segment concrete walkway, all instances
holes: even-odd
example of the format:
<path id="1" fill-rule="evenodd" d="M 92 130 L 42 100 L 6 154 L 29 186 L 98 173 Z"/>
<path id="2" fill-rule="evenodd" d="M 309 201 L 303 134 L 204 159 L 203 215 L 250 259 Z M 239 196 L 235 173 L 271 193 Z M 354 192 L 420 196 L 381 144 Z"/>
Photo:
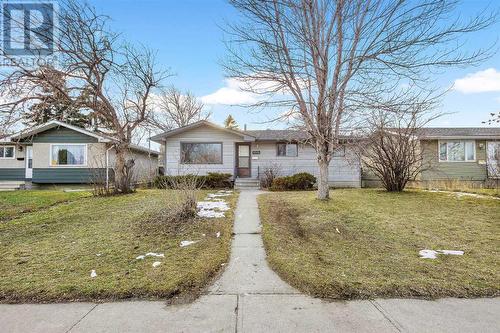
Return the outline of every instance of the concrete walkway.
<path id="1" fill-rule="evenodd" d="M 267 265 L 260 232 L 261 228 L 256 201 L 257 191 L 243 191 L 240 196 L 236 213 L 232 254 L 230 262 L 221 278 L 210 287 L 205 295 L 192 304 L 168 306 L 163 302 L 151 302 L 143 301 L 96 304 L 90 303 L 0 305 L 0 332 L 213 332 L 500 332 L 500 299 L 445 299 L 434 301 L 399 299 L 384 299 L 369 301 L 327 302 L 300 294 L 281 280 Z"/>

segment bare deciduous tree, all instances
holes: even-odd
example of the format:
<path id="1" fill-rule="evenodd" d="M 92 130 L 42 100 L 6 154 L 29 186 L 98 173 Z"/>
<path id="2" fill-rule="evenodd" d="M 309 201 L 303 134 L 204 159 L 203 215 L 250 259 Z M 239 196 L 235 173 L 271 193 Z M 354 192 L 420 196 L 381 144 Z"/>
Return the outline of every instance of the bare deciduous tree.
<path id="1" fill-rule="evenodd" d="M 192 93 L 188 92 L 183 93 L 179 90 L 171 86 L 169 89 L 163 91 L 158 97 L 157 103 L 154 106 L 155 110 L 151 114 L 148 124 L 154 128 L 164 132 L 176 128 L 182 127 L 201 120 L 205 120 L 210 117 L 210 113 L 203 111 L 204 106 Z"/>
<path id="2" fill-rule="evenodd" d="M 435 69 L 455 65 L 465 65 L 481 60 L 488 55 L 487 51 L 479 50 L 469 54 L 464 53 L 461 43 L 466 35 L 482 29 L 495 22 L 496 14 L 473 17 L 467 22 L 455 15 L 456 1 L 438 0 L 407 1 L 400 0 L 229 0 L 243 17 L 227 29 L 229 56 L 225 66 L 229 76 L 240 79 L 247 83 L 246 90 L 254 93 L 268 95 L 259 105 L 285 107 L 297 114 L 303 128 L 308 131 L 317 154 L 319 168 L 318 199 L 329 199 L 328 168 L 334 151 L 340 144 L 341 129 L 359 120 L 372 103 L 390 100 L 392 104 L 405 103 L 405 93 L 391 94 L 404 84 L 412 88 L 406 91 L 431 89 L 430 73 Z"/>
<path id="3" fill-rule="evenodd" d="M 410 181 L 414 181 L 421 172 L 429 167 L 424 158 L 425 153 L 420 145 L 419 136 L 423 127 L 440 115 L 438 114 L 430 115 L 428 110 L 422 104 L 410 104 L 406 109 L 374 111 L 368 121 L 368 128 L 371 132 L 364 136 L 368 139 L 361 141 L 363 145 L 362 152 L 364 164 L 380 179 L 385 189 L 391 192 L 401 192 Z"/>
<path id="4" fill-rule="evenodd" d="M 119 192 L 126 193 L 132 190 L 129 178 L 131 162 L 127 160 L 126 155 L 135 130 L 148 119 L 150 111 L 151 96 L 167 75 L 164 71 L 158 70 L 154 53 L 146 48 L 137 49 L 123 42 L 116 33 L 112 32 L 108 26 L 108 17 L 96 13 L 94 8 L 86 3 L 74 0 L 59 1 L 58 24 L 55 28 L 58 37 L 55 41 L 55 54 L 58 59 L 58 65 L 51 70 L 56 71 L 58 75 L 49 75 L 50 71 L 43 68 L 30 67 L 6 54 L 2 56 L 9 58 L 14 66 L 11 70 L 3 72 L 0 82 L 0 91 L 7 97 L 5 102 L 0 104 L 0 113 L 9 114 L 12 119 L 14 114 L 19 114 L 44 98 L 42 87 L 58 92 L 58 98 L 62 99 L 62 103 L 78 109 L 87 109 L 100 120 L 101 129 L 118 140 L 113 144 L 116 151 L 115 178 L 115 189 Z M 68 83 L 64 88 L 60 86 L 61 79 Z"/>

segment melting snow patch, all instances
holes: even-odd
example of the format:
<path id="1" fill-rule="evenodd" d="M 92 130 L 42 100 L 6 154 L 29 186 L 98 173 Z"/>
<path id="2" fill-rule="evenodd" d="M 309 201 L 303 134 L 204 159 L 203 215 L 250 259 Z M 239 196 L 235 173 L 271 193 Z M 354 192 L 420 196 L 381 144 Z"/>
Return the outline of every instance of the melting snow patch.
<path id="1" fill-rule="evenodd" d="M 439 253 L 447 255 L 463 255 L 464 253 L 464 251 L 456 250 L 438 250 L 438 254 Z"/>
<path id="2" fill-rule="evenodd" d="M 141 260 L 145 259 L 145 257 L 149 256 L 156 257 L 160 257 L 164 258 L 165 257 L 163 253 L 157 253 L 149 252 L 144 255 L 140 255 L 136 257 L 137 260 Z"/>
<path id="3" fill-rule="evenodd" d="M 162 262 L 156 261 L 151 265 L 154 267 L 158 267 L 161 263 Z"/>
<path id="4" fill-rule="evenodd" d="M 207 200 L 213 199 L 216 200 L 216 198 L 224 197 L 229 196 L 232 194 L 232 191 L 226 191 L 222 190 L 215 193 L 211 193 L 207 194 Z"/>
<path id="5" fill-rule="evenodd" d="M 433 250 L 421 250 L 420 249 L 419 254 L 421 258 L 432 259 L 436 259 L 437 257 L 437 252 Z"/>
<path id="6" fill-rule="evenodd" d="M 95 278 L 97 275 L 95 270 L 92 270 L 90 276 L 91 278 Z"/>
<path id="7" fill-rule="evenodd" d="M 220 218 L 225 216 L 226 215 L 222 212 L 218 212 L 211 210 L 207 210 L 201 209 L 203 210 L 198 211 L 197 215 L 200 217 L 213 218 Z"/>
<path id="8" fill-rule="evenodd" d="M 478 194 L 474 193 L 462 192 L 456 192 L 440 190 L 434 190 L 436 189 L 432 190 L 428 190 L 429 192 L 438 193 L 443 193 L 448 194 L 451 196 L 455 196 L 456 198 L 460 198 L 465 196 L 477 198 L 482 198 L 500 200 L 500 198 L 495 197 L 491 196 Z"/>
<path id="9" fill-rule="evenodd" d="M 205 209 L 205 210 L 209 209 L 211 210 L 216 209 L 222 211 L 226 211 L 230 209 L 227 203 L 223 201 L 210 202 L 208 201 L 202 201 L 197 203 L 197 208 L 200 209 Z"/>
<path id="10" fill-rule="evenodd" d="M 419 251 L 420 258 L 431 259 L 436 259 L 438 254 L 451 255 L 463 255 L 465 251 L 455 250 L 431 250 L 425 249 Z"/>
<path id="11" fill-rule="evenodd" d="M 230 209 L 228 205 L 225 201 L 202 201 L 197 203 L 198 213 L 197 213 L 199 217 L 215 218 L 224 217 L 224 211 L 226 211 Z"/>
<path id="12" fill-rule="evenodd" d="M 199 242 L 197 241 L 181 241 L 180 245 L 181 247 L 185 247 L 193 244 Z"/>

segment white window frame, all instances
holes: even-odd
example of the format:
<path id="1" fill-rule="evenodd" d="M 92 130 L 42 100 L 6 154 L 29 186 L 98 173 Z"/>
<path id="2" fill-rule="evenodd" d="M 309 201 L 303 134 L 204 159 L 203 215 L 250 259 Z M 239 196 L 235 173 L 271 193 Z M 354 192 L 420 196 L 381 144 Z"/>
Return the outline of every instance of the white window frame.
<path id="1" fill-rule="evenodd" d="M 80 168 L 87 167 L 88 157 L 88 145 L 86 144 L 72 143 L 52 143 L 54 144 L 50 144 L 49 155 L 49 166 L 55 168 Z M 83 146 L 85 147 L 84 152 L 84 163 L 82 164 L 61 165 L 57 164 L 52 164 L 52 151 L 54 146 Z"/>
<path id="2" fill-rule="evenodd" d="M 183 142 L 180 142 L 180 153 L 179 160 L 180 164 L 185 165 L 223 165 L 224 163 L 224 143 L 220 141 L 200 142 L 181 141 Z M 186 144 L 215 144 L 220 145 L 221 149 L 220 156 L 220 162 L 202 163 L 188 163 L 182 160 L 184 159 L 183 152 L 183 145 Z"/>
<path id="3" fill-rule="evenodd" d="M 10 145 L 1 145 L 0 147 L 3 147 L 4 149 L 4 151 L 3 156 L 0 156 L 0 159 L 10 160 L 11 159 L 15 159 L 16 157 L 16 146 Z M 5 149 L 7 148 L 13 148 L 13 156 L 11 157 L 5 157 Z"/>
<path id="4" fill-rule="evenodd" d="M 289 158 L 298 157 L 299 153 L 299 145 L 298 143 L 290 142 L 277 142 L 276 147 L 276 156 L 279 157 L 285 157 Z M 290 145 L 295 145 L 296 147 L 296 155 L 289 155 L 287 154 L 288 150 L 287 147 Z M 285 155 L 279 155 L 279 150 L 278 145 L 279 145 L 282 144 L 286 145 L 285 148 Z"/>
<path id="5" fill-rule="evenodd" d="M 438 146 L 437 153 L 438 161 L 441 163 L 473 163 L 477 161 L 476 154 L 477 147 L 476 146 L 476 141 L 474 140 L 465 140 L 455 139 L 451 139 L 449 140 L 438 140 Z M 465 160 L 463 161 L 459 161 L 449 160 L 448 153 L 448 145 L 449 141 L 450 143 L 455 142 L 463 142 L 464 144 L 464 148 Z M 473 149 L 474 155 L 473 160 L 468 160 L 467 157 L 467 144 L 468 142 L 473 144 Z M 446 143 L 446 160 L 441 160 L 440 155 L 441 144 L 443 144 Z"/>

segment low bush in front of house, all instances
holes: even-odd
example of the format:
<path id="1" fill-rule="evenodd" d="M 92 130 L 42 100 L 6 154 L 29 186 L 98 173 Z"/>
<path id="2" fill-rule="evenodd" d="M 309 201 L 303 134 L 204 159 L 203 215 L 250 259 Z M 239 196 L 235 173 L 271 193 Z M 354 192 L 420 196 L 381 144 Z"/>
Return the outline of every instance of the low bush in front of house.
<path id="1" fill-rule="evenodd" d="M 154 179 L 153 183 L 153 187 L 161 189 L 170 188 L 175 187 L 175 184 L 190 182 L 196 182 L 197 187 L 202 188 L 208 189 L 231 188 L 233 185 L 231 181 L 232 174 L 227 173 L 207 173 L 207 175 L 195 175 L 191 174 L 174 176 L 170 175 L 166 175 L 158 176 Z"/>
<path id="2" fill-rule="evenodd" d="M 279 177 L 274 179 L 270 189 L 273 191 L 302 190 L 311 190 L 316 182 L 316 177 L 306 172 L 301 172 L 303 173 L 298 173 L 291 176 Z"/>

